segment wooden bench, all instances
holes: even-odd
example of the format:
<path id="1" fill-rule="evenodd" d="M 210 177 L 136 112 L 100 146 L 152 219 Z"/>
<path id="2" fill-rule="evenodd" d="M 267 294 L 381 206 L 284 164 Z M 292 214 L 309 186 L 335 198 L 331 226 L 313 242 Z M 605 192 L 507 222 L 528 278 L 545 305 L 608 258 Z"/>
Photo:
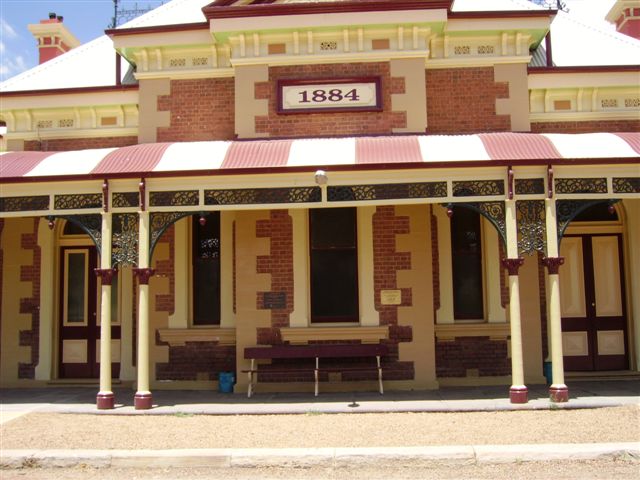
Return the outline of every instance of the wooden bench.
<path id="1" fill-rule="evenodd" d="M 380 395 L 383 393 L 381 357 L 388 354 L 387 346 L 382 344 L 315 344 L 313 345 L 278 345 L 263 347 L 247 347 L 244 351 L 244 358 L 251 361 L 250 369 L 241 371 L 248 374 L 248 398 L 252 396 L 254 385 L 254 378 L 257 383 L 258 370 L 256 364 L 256 360 L 290 359 L 315 359 L 314 365 L 306 367 L 286 366 L 276 369 L 270 369 L 268 373 L 298 373 L 302 372 L 309 373 L 314 372 L 315 396 L 319 394 L 319 373 L 327 372 L 377 371 Z M 357 364 L 345 366 L 321 365 L 321 359 L 340 359 L 342 358 L 361 358 L 364 362 Z M 366 364 L 366 362 L 375 359 L 375 363 Z"/>

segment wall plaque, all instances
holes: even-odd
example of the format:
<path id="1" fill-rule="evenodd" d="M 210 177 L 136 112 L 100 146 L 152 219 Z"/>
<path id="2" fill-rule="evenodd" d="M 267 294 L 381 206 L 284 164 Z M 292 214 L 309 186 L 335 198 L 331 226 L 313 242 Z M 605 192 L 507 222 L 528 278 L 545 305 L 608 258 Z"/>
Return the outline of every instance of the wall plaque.
<path id="1" fill-rule="evenodd" d="M 263 297 L 263 309 L 282 309 L 286 308 L 286 292 L 264 292 Z"/>
<path id="2" fill-rule="evenodd" d="M 400 305 L 402 301 L 402 297 L 401 290 L 381 290 L 380 294 L 381 300 L 381 305 Z"/>
<path id="3" fill-rule="evenodd" d="M 278 85 L 278 112 L 283 114 L 292 113 L 307 113 L 321 111 L 382 111 L 381 88 L 381 81 L 379 77 L 365 77 L 367 78 L 309 80 L 279 80 Z"/>

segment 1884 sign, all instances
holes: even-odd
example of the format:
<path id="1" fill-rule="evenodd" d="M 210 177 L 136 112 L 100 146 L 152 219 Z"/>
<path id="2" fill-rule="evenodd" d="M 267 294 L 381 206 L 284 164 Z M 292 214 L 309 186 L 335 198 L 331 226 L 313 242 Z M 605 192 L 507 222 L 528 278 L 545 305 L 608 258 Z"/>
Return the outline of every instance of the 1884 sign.
<path id="1" fill-rule="evenodd" d="M 278 99 L 279 113 L 307 113 L 317 111 L 380 111 L 382 107 L 381 97 L 380 78 L 358 78 L 354 79 L 333 79 L 325 81 L 313 80 L 282 80 L 278 82 Z"/>

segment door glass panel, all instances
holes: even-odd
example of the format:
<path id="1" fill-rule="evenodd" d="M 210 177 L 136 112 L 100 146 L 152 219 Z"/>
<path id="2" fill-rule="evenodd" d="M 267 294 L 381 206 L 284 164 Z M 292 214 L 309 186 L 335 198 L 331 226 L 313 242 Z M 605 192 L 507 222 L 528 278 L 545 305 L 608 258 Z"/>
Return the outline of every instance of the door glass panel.
<path id="1" fill-rule="evenodd" d="M 87 252 L 66 252 L 66 269 L 67 273 L 66 277 L 65 314 L 65 323 L 72 324 L 86 324 L 87 300 L 87 287 L 86 283 L 87 257 Z"/>
<path id="2" fill-rule="evenodd" d="M 563 237 L 561 245 L 561 250 L 560 255 L 565 258 L 565 262 L 560 271 L 559 280 L 560 280 L 561 310 L 563 318 L 583 318 L 587 316 L 585 302 L 584 273 L 582 239 L 581 237 Z"/>
<path id="3" fill-rule="evenodd" d="M 615 236 L 605 236 L 603 237 L 592 237 L 593 259 L 594 279 L 596 311 L 596 316 L 600 317 L 605 316 L 622 316 L 622 310 L 620 272 L 620 265 L 618 247 L 618 238 Z"/>

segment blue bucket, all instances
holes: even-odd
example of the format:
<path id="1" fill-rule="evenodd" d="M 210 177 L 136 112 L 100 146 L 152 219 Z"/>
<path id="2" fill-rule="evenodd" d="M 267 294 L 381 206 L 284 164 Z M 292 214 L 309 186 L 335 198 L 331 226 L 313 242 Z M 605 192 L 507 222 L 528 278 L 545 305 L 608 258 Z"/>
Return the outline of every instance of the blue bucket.
<path id="1" fill-rule="evenodd" d="M 548 385 L 552 384 L 552 363 L 550 362 L 544 362 L 543 367 L 543 372 L 546 379 Z"/>
<path id="2" fill-rule="evenodd" d="M 235 374 L 232 372 L 220 372 L 218 382 L 218 389 L 220 393 L 233 393 L 233 386 L 235 382 Z"/>

